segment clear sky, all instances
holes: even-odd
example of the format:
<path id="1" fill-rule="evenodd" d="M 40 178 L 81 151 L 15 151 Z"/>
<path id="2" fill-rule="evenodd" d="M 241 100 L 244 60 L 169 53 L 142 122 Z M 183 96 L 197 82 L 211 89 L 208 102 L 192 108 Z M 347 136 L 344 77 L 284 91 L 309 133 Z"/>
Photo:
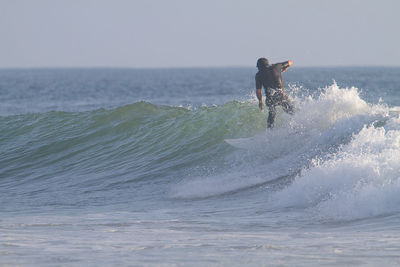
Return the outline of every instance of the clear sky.
<path id="1" fill-rule="evenodd" d="M 400 66 L 400 1 L 394 0 L 228 0 L 0 0 L 0 68 L 15 67 L 156 67 L 254 66 L 258 57 L 267 57 L 273 62 L 292 59 L 297 66 L 330 66 L 379 65 Z"/>

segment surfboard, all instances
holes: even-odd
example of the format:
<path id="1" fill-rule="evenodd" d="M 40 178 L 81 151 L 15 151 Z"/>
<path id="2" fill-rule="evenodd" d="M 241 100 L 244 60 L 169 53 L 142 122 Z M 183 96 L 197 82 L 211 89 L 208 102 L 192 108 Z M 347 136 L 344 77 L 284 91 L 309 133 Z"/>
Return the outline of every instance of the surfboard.
<path id="1" fill-rule="evenodd" d="M 265 134 L 260 134 L 258 135 L 246 138 L 229 139 L 225 139 L 224 141 L 235 148 L 244 149 L 254 150 L 259 148 L 260 144 L 264 144 L 268 142 L 268 139 Z"/>

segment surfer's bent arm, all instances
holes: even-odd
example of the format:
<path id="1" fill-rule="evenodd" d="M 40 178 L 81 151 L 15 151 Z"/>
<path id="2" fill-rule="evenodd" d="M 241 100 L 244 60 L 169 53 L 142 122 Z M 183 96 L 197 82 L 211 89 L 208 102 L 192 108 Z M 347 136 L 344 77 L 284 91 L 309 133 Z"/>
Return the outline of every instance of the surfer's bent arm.
<path id="1" fill-rule="evenodd" d="M 262 98 L 262 90 L 261 92 L 262 86 L 262 81 L 261 81 L 259 76 L 258 75 L 260 74 L 256 74 L 255 80 L 256 82 L 256 94 L 257 98 L 259 101 L 259 107 L 261 111 L 263 107 Z"/>
<path id="2" fill-rule="evenodd" d="M 263 109 L 262 96 L 262 92 L 261 88 L 257 89 L 256 90 L 256 94 L 257 98 L 259 101 L 259 107 L 261 111 Z"/>
<path id="3" fill-rule="evenodd" d="M 290 60 L 288 60 L 288 61 L 280 63 L 282 66 L 282 67 L 281 71 L 284 72 L 292 65 L 292 61 Z"/>

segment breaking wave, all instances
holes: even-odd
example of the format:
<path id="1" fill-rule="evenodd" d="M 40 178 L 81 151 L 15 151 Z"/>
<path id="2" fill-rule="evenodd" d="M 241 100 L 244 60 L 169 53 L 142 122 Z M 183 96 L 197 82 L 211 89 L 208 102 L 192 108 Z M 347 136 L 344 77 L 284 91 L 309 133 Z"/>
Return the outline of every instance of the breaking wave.
<path id="1" fill-rule="evenodd" d="M 248 190 L 276 185 L 272 191 L 258 191 L 262 200 L 267 193 L 269 204 L 276 208 L 294 208 L 305 209 L 323 218 L 338 219 L 354 219 L 400 212 L 400 118 L 395 108 L 391 109 L 381 103 L 368 103 L 362 99 L 356 88 L 340 88 L 334 83 L 313 95 L 293 96 L 297 111 L 293 116 L 280 112 L 274 130 L 265 130 L 267 113 L 259 111 L 254 98 L 244 102 L 232 101 L 220 106 L 200 107 L 195 109 L 156 105 L 146 102 L 139 102 L 109 110 L 102 109 L 84 112 L 50 112 L 0 117 L 0 147 L 2 152 L 0 158 L 0 177 L 8 187 L 26 187 L 25 192 L 32 195 L 48 192 L 57 183 L 57 192 L 92 194 L 107 190 L 130 191 L 121 197 L 136 197 L 131 193 L 140 186 L 150 196 L 158 193 L 169 200 L 192 200 L 208 198 L 216 198 L 241 192 L 244 199 Z"/>

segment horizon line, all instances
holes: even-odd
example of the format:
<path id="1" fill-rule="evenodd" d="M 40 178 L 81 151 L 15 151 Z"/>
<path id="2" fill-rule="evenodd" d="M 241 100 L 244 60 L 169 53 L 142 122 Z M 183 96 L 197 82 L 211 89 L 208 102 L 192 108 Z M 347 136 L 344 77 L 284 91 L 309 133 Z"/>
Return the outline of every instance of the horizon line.
<path id="1" fill-rule="evenodd" d="M 214 69 L 233 68 L 231 69 L 238 68 L 257 68 L 256 66 L 242 65 L 232 65 L 226 66 L 223 65 L 219 66 L 149 66 L 145 67 L 129 66 L 9 66 L 11 67 L 5 66 L 0 66 L 0 70 L 9 70 L 44 69 L 143 69 L 150 69 L 148 70 L 155 69 Z M 373 67 L 384 67 L 393 68 L 400 67 L 400 65 L 359 65 L 356 64 L 352 65 L 307 65 L 293 66 L 292 69 L 295 68 L 342 68 L 353 67 L 360 68 L 364 67 L 368 68 Z"/>

